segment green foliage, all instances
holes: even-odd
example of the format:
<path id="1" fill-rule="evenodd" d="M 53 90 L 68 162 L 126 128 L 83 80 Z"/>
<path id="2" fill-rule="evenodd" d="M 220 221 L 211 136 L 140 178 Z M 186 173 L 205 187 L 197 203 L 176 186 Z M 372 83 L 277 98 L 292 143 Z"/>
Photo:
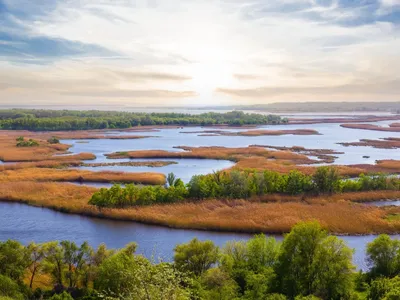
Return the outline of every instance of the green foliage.
<path id="1" fill-rule="evenodd" d="M 217 262 L 219 252 L 217 247 L 213 243 L 212 241 L 206 241 L 202 242 L 195 238 L 188 243 L 184 244 L 177 245 L 174 250 L 174 261 L 176 265 L 179 270 L 188 272 L 192 273 L 197 276 L 201 275 L 203 273 L 207 270 L 214 264 Z"/>
<path id="2" fill-rule="evenodd" d="M 340 188 L 340 178 L 338 174 L 337 169 L 331 167 L 323 166 L 324 167 L 319 167 L 314 174 L 313 177 L 314 188 L 317 193 L 327 193 L 331 194 L 339 190 Z"/>
<path id="3" fill-rule="evenodd" d="M 102 244 L 94 251 L 86 242 L 79 246 L 70 241 L 54 242 L 24 246 L 15 241 L 0 242 L 0 300 L 20 299 L 91 300 L 105 299 L 158 300 L 162 299 L 173 300 L 199 299 L 209 300 L 298 299 L 296 300 L 337 299 L 400 299 L 400 277 L 396 276 L 399 268 L 397 264 L 399 252 L 398 243 L 385 235 L 381 235 L 366 248 L 371 269 L 370 273 L 355 273 L 351 262 L 352 252 L 341 239 L 330 235 L 320 227 L 318 223 L 299 223 L 284 238 L 282 243 L 278 243 L 274 238 L 268 238 L 264 235 L 256 235 L 247 241 L 230 241 L 220 250 L 210 241 L 201 241 L 194 239 L 188 243 L 175 246 L 174 263 L 156 263 L 136 254 L 137 245 L 132 243 L 117 251 L 108 249 Z M 24 282 L 34 273 L 52 277 L 54 285 L 43 291 L 39 289 L 34 292 Z"/>
<path id="4" fill-rule="evenodd" d="M 7 297 L 8 297 L 15 300 L 24 299 L 23 295 L 21 294 L 20 289 L 17 283 L 10 278 L 1 274 L 0 275 L 0 298 L 1 300 L 2 296 Z"/>
<path id="5" fill-rule="evenodd" d="M 384 278 L 379 278 L 371 282 L 371 287 L 368 294 L 368 299 L 373 300 L 387 299 L 385 300 L 394 299 L 400 299 L 400 277 L 397 276 L 391 279 L 383 277 Z"/>
<path id="6" fill-rule="evenodd" d="M 400 269 L 400 241 L 391 239 L 387 234 L 382 234 L 373 241 L 367 244 L 367 251 L 366 249 L 368 263 L 371 268 L 371 275 L 376 276 L 388 276 L 390 277 L 399 274 Z"/>
<path id="7" fill-rule="evenodd" d="M 278 275 L 278 280 L 281 290 L 291 297 L 298 295 L 309 295 L 313 294 L 328 299 L 341 299 L 351 287 L 351 274 L 353 267 L 351 263 L 352 255 L 352 251 L 340 240 L 332 236 L 328 236 L 318 223 L 303 223 L 295 226 L 292 230 L 285 238 L 283 242 L 280 255 L 275 269 Z"/>
<path id="8" fill-rule="evenodd" d="M 39 146 L 39 143 L 35 140 L 31 139 L 27 140 L 24 139 L 24 137 L 19 137 L 16 139 L 17 143 L 16 146 L 19 147 L 32 147 Z"/>
<path id="9" fill-rule="evenodd" d="M 212 300 L 216 299 L 223 300 L 228 300 L 235 299 L 238 295 L 238 287 L 236 283 L 229 275 L 229 274 L 220 268 L 213 268 L 208 270 L 202 275 L 201 279 L 201 283 L 204 288 L 201 294 L 201 299 L 208 299 Z"/>
<path id="10" fill-rule="evenodd" d="M 50 110 L 12 109 L 14 110 L 0 110 L 0 129 L 22 130 L 45 131 L 70 130 L 76 130 L 126 128 L 137 126 L 152 125 L 176 125 L 180 126 L 189 125 L 211 125 L 224 124 L 236 126 L 254 124 L 260 125 L 269 124 L 279 124 L 283 122 L 279 116 L 273 115 L 250 114 L 239 111 L 235 111 L 224 113 L 214 113 L 212 112 L 195 115 L 175 113 L 137 113 L 110 111 L 84 111 Z"/>
<path id="11" fill-rule="evenodd" d="M 156 300 L 161 299 L 188 299 L 188 293 L 182 288 L 181 284 L 185 284 L 186 280 L 181 273 L 174 269 L 172 265 L 167 263 L 161 263 L 156 265 L 152 264 L 148 260 L 141 256 L 134 255 L 132 245 L 128 245 L 127 247 L 105 259 L 99 268 L 97 276 L 94 282 L 94 287 L 106 296 L 118 299 L 152 299 Z"/>
<path id="12" fill-rule="evenodd" d="M 68 293 L 64 291 L 63 293 L 59 294 L 55 294 L 50 298 L 48 299 L 51 300 L 73 300 L 73 297 Z"/>
<path id="13" fill-rule="evenodd" d="M 12 280 L 21 281 L 23 277 L 25 270 L 29 264 L 28 259 L 28 252 L 26 248 L 18 242 L 12 240 L 8 240 L 5 242 L 0 242 L 0 274 L 4 275 L 12 279 Z"/>
<path id="14" fill-rule="evenodd" d="M 171 172 L 167 177 L 167 186 L 137 186 L 130 184 L 123 188 L 117 184 L 108 189 L 102 188 L 93 195 L 89 203 L 101 207 L 115 207 L 120 208 L 141 205 L 149 205 L 159 203 L 171 203 L 180 202 L 190 199 L 244 199 L 274 193 L 281 193 L 290 195 L 346 192 L 355 191 L 360 191 L 366 188 L 385 190 L 398 190 L 400 186 L 400 179 L 382 175 L 367 176 L 363 175 L 356 179 L 340 179 L 334 167 L 318 167 L 314 176 L 309 176 L 297 171 L 291 171 L 288 175 L 270 171 L 258 172 L 245 171 L 217 172 L 206 175 L 196 175 L 191 178 L 190 182 L 186 185 Z M 368 185 L 362 182 L 369 182 Z"/>
<path id="15" fill-rule="evenodd" d="M 55 137 L 52 137 L 48 139 L 47 142 L 51 144 L 58 144 L 60 143 L 59 139 Z"/>

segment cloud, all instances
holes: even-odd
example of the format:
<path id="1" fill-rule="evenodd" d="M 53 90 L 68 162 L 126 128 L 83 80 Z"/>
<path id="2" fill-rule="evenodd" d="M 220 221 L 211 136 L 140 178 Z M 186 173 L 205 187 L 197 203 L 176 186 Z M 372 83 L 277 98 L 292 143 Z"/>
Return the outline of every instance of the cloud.
<path id="1" fill-rule="evenodd" d="M 252 80 L 259 79 L 260 77 L 259 75 L 249 74 L 233 74 L 233 77 L 239 80 Z"/>
<path id="2" fill-rule="evenodd" d="M 192 79 L 190 78 L 192 77 L 182 75 L 174 74 L 151 72 L 139 72 L 119 71 L 109 71 L 113 74 L 118 77 L 128 80 L 153 80 L 158 81 L 156 80 L 169 81 L 184 81 Z"/>
<path id="3" fill-rule="evenodd" d="M 399 0 L 350 1 L 346 0 L 227 0 L 216 1 L 202 0 L 183 1 L 179 0 L 72 0 L 68 1 L 54 0 L 35 1 L 23 0 L 2 0 L 0 7 L 0 98 L 24 100 L 22 96 L 37 93 L 59 101 L 79 101 L 80 97 L 109 97 L 109 102 L 119 97 L 147 97 L 163 105 L 162 97 L 187 99 L 192 103 L 216 104 L 220 101 L 264 101 L 264 97 L 299 95 L 304 99 L 316 95 L 337 97 L 342 94 L 349 101 L 360 93 L 382 99 L 398 91 L 388 83 L 399 81 L 400 55 L 400 33 Z"/>
<path id="4" fill-rule="evenodd" d="M 85 89 L 81 90 L 67 91 L 62 93 L 65 95 L 99 97 L 106 97 L 129 98 L 136 98 L 134 97 L 143 98 L 182 98 L 193 97 L 197 94 L 193 91 L 181 91 L 159 90 L 120 90 L 112 89 L 104 90 L 106 89 L 100 90 L 90 90 Z"/>
<path id="5" fill-rule="evenodd" d="M 378 83 L 348 84 L 332 86 L 319 86 L 297 87 L 261 87 L 246 89 L 235 89 L 219 88 L 215 91 L 222 93 L 238 97 L 257 97 L 265 98 L 285 95 L 289 94 L 298 95 L 329 95 L 333 96 L 338 95 L 367 94 L 375 95 L 398 95 L 400 92 L 400 80 L 393 80 L 391 81 Z"/>

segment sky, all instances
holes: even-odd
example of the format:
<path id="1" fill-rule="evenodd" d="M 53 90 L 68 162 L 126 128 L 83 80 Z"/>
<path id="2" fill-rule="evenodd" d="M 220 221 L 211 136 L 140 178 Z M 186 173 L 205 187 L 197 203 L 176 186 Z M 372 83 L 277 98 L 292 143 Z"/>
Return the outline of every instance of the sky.
<path id="1" fill-rule="evenodd" d="M 244 104 L 265 104 L 273 102 L 326 101 L 400 101 L 400 0 L 160 0 L 0 0 L 0 105 L 66 105 L 192 106 Z"/>

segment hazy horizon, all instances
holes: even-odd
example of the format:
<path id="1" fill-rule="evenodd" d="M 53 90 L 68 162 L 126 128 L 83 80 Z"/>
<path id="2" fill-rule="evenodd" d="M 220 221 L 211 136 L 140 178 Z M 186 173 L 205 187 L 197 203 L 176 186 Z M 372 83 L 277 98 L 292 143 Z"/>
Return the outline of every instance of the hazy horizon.
<path id="1" fill-rule="evenodd" d="M 349 1 L 345 0 L 273 0 L 268 2 L 260 0 L 181 1 L 137 0 L 74 0 L 70 1 L 48 0 L 37 3 L 25 0 L 0 0 L 0 106 L 93 106 L 166 107 L 194 107 L 263 104 L 281 102 L 331 101 L 366 102 L 399 101 L 400 87 L 400 16 L 400 0 Z"/>

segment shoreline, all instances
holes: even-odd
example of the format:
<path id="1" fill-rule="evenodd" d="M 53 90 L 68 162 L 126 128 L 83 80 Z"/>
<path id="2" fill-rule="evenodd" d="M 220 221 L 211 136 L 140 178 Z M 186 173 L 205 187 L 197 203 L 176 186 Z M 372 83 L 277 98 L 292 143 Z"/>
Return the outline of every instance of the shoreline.
<path id="1" fill-rule="evenodd" d="M 66 213 L 111 220 L 139 223 L 177 229 L 181 229 L 254 234 L 255 233 L 282 234 L 289 232 L 292 226 L 301 221 L 314 220 L 320 221 L 324 228 L 333 234 L 346 236 L 350 235 L 395 234 L 400 234 L 400 221 L 388 221 L 387 216 L 400 214 L 400 207 L 384 207 L 368 206 L 367 202 L 379 200 L 400 199 L 400 191 L 386 191 L 378 193 L 369 193 L 349 193 L 327 197 L 309 198 L 302 202 L 300 197 L 290 197 L 279 195 L 273 195 L 256 200 L 207 200 L 182 203 L 146 206 L 123 209 L 98 209 L 94 206 L 88 205 L 88 201 L 96 188 L 53 183 L 15 182 L 4 187 L 4 191 L 0 191 L 0 202 L 20 203 Z"/>
<path id="2" fill-rule="evenodd" d="M 211 228 L 186 226 L 178 226 L 164 222 L 155 220 L 132 219 L 127 217 L 125 218 L 115 217 L 100 213 L 94 213 L 85 211 L 83 212 L 73 212 L 63 207 L 51 206 L 47 206 L 33 203 L 28 200 L 19 200 L 1 199 L 0 197 L 0 202 L 5 203 L 11 203 L 15 204 L 26 205 L 37 208 L 45 209 L 64 214 L 80 216 L 102 220 L 107 220 L 128 223 L 136 223 L 150 226 L 167 228 L 177 230 L 188 230 L 208 232 L 225 233 L 250 234 L 285 235 L 291 231 L 265 231 L 242 229 L 244 230 L 235 230 L 224 228 L 219 228 L 215 227 Z M 376 236 L 381 234 L 396 235 L 400 234 L 400 228 L 398 231 L 384 232 L 355 233 L 332 232 L 328 230 L 329 234 L 337 236 L 342 236 L 349 237 L 353 236 L 357 237 L 362 236 Z M 396 199 L 385 199 L 384 201 L 396 201 Z"/>

